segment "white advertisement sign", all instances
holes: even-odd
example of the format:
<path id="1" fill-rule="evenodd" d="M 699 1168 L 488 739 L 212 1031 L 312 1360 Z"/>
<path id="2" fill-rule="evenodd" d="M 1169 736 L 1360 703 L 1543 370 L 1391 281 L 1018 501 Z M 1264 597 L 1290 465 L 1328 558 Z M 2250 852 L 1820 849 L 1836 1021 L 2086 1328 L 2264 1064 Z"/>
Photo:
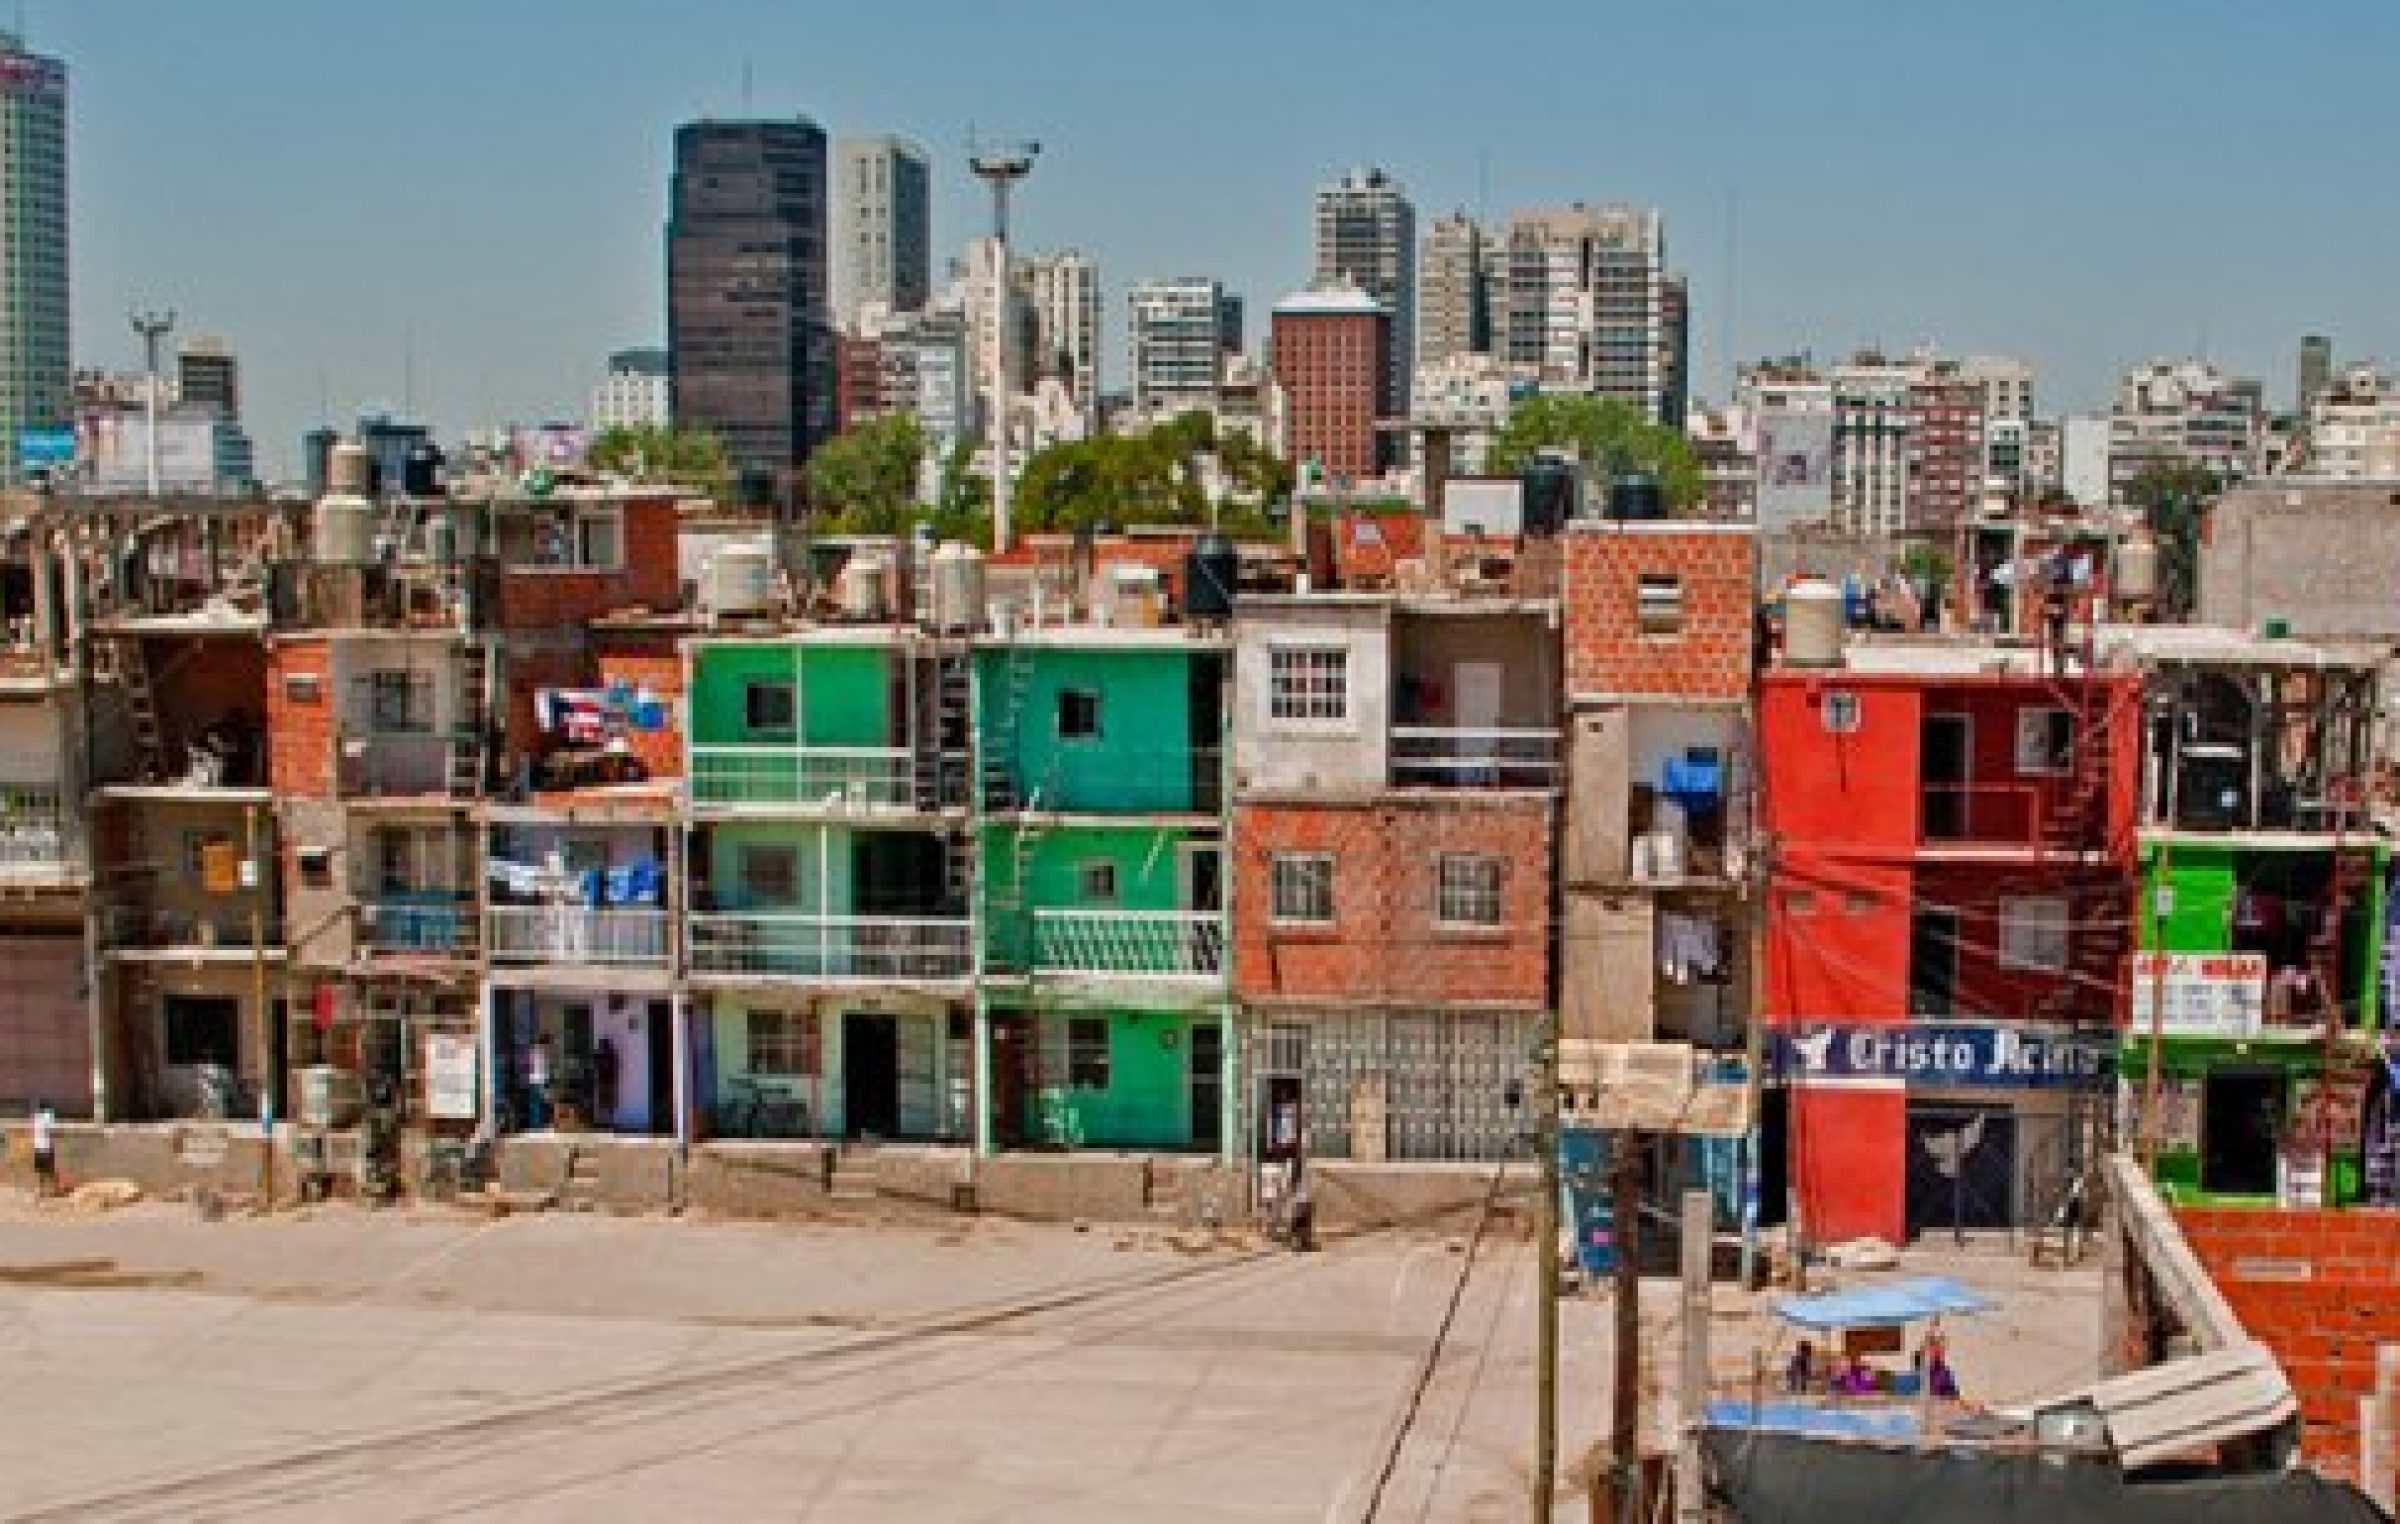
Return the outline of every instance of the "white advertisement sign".
<path id="1" fill-rule="evenodd" d="M 431 1033 L 425 1039 L 427 1110 L 434 1119 L 473 1120 L 478 1116 L 478 1056 L 473 1038 Z"/>
<path id="2" fill-rule="evenodd" d="M 2144 952 L 2133 956 L 2132 981 L 2133 1032 L 2139 1036 L 2156 1028 L 2168 1036 L 2249 1037 L 2261 1029 L 2268 962 L 2263 954 L 2243 953 L 2196 954 Z"/>

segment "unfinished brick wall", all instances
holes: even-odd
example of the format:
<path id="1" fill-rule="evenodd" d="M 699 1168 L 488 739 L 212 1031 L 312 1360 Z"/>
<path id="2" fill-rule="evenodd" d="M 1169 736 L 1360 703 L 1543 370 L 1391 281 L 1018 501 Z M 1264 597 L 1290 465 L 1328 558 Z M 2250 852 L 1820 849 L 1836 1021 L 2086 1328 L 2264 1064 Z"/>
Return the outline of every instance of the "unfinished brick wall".
<path id="1" fill-rule="evenodd" d="M 1236 994 L 1247 1000 L 1396 1001 L 1417 1004 L 1501 1004 L 1540 1006 L 1548 1001 L 1550 951 L 1551 807 L 1548 799 L 1457 796 L 1426 802 L 1387 801 L 1354 807 L 1246 804 L 1237 809 L 1234 827 L 1233 941 Z M 1439 857 L 1447 852 L 1491 856 L 1503 860 L 1501 924 L 1493 929 L 1437 925 Z M 1276 853 L 1328 852 L 1334 856 L 1333 922 L 1326 926 L 1279 924 L 1272 916 L 1271 860 Z"/>
<path id="2" fill-rule="evenodd" d="M 1750 687 L 1755 619 L 1755 537 L 1744 528 L 1665 522 L 1577 521 L 1565 534 L 1563 588 L 1567 689 L 1571 698 L 1640 696 L 1738 701 Z M 1644 632 L 1639 594 L 1645 577 L 1674 578 L 1680 595 L 1681 623 L 1673 633 Z"/>
<path id="3" fill-rule="evenodd" d="M 2270 1349 L 2285 1369 L 2302 1407 L 2304 1460 L 2327 1475 L 2356 1480 L 2359 1399 L 2372 1394 L 2377 1345 L 2400 1342 L 2400 1213 L 2364 1210 L 2328 1211 L 2178 1208 L 2175 1217 L 2190 1245 L 2249 1333 Z"/>
<path id="4" fill-rule="evenodd" d="M 340 706 L 331 672 L 331 647 L 325 639 L 316 636 L 277 637 L 270 643 L 265 696 L 270 786 L 280 795 L 330 800 L 335 794 L 335 748 Z"/>
<path id="5" fill-rule="evenodd" d="M 614 571 L 510 570 L 501 577 L 498 622 L 503 629 L 514 631 L 571 631 L 609 613 L 637 609 L 665 612 L 678 606 L 680 589 L 677 555 L 679 517 L 672 497 L 630 499 L 623 505 L 623 564 Z"/>
<path id="6" fill-rule="evenodd" d="M 652 778 L 682 777 L 684 764 L 683 733 L 684 666 L 672 634 L 621 634 L 610 632 L 595 637 L 599 642 L 596 656 L 600 686 L 606 687 L 620 683 L 655 694 L 666 703 L 669 723 L 666 730 L 653 732 L 634 731 L 627 736 L 628 745 Z"/>

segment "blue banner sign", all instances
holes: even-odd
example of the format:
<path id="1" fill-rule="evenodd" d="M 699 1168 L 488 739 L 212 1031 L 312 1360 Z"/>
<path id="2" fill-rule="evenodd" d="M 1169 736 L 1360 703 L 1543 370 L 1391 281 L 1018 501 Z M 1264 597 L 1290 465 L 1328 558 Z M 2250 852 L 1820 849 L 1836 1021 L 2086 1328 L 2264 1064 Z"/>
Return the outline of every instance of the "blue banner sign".
<path id="1" fill-rule="evenodd" d="M 2114 1033 L 2006 1023 L 1914 1020 L 1880 1024 L 1806 1024 L 1773 1032 L 1773 1071 L 1790 1085 L 1822 1080 L 1891 1080 L 1918 1088 L 2072 1088 L 2094 1085 L 2114 1071 Z"/>
<path id="2" fill-rule="evenodd" d="M 77 436 L 73 429 L 26 428 L 18 431 L 18 454 L 21 464 L 28 468 L 43 468 L 74 463 L 77 455 Z"/>

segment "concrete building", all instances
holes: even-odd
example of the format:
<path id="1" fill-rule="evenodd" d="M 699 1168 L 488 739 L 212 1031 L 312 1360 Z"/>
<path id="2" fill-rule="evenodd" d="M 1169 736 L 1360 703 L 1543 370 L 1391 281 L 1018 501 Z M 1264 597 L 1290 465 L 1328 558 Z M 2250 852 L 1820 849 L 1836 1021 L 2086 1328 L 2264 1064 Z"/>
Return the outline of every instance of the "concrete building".
<path id="1" fill-rule="evenodd" d="M 66 121 L 67 71 L 62 61 L 27 51 L 13 34 L 0 32 L 0 172 L 5 174 L 5 195 L 0 197 L 0 365 L 0 480 L 12 484 L 22 479 L 18 451 L 20 430 L 64 428 L 70 424 L 69 241 Z"/>
<path id="2" fill-rule="evenodd" d="M 1869 354 L 1827 371 L 1832 397 L 1832 524 L 1852 535 L 1890 537 L 1908 527 L 1914 379 L 1910 367 Z"/>
<path id="3" fill-rule="evenodd" d="M 1981 507 L 1988 468 L 1986 382 L 1965 373 L 1958 363 L 1927 357 L 1911 363 L 1907 390 L 1908 426 L 1904 525 L 1911 531 L 1944 536 L 1963 519 L 1973 516 Z"/>
<path id="4" fill-rule="evenodd" d="M 2113 432 L 2110 419 L 2104 415 L 2074 415 L 2060 421 L 2060 482 L 2068 497 L 2085 509 L 2098 509 L 2112 503 L 2111 445 Z"/>
<path id="5" fill-rule="evenodd" d="M 1754 444 L 1746 441 L 1748 421 L 1735 409 L 1702 408 L 1692 409 L 1685 429 L 1699 461 L 1702 475 L 1704 517 L 1723 522 L 1747 522 L 1755 519 L 1757 506 L 1758 460 Z"/>
<path id="6" fill-rule="evenodd" d="M 179 349 L 176 362 L 175 400 L 185 407 L 210 409 L 226 419 L 239 422 L 241 414 L 238 358 L 224 339 L 198 335 Z"/>
<path id="7" fill-rule="evenodd" d="M 1507 421 L 1519 396 L 1532 385 L 1521 373 L 1490 354 L 1461 351 L 1444 360 L 1419 362 L 1409 405 L 1411 468 L 1422 474 L 1425 436 L 1437 432 L 1447 436 L 1452 472 L 1475 476 L 1485 472 L 1489 448 Z"/>
<path id="8" fill-rule="evenodd" d="M 2390 375 L 2371 363 L 2354 363 L 2318 385 L 2300 423 L 2299 440 L 2282 469 L 2324 479 L 2400 478 L 2400 393 Z"/>
<path id="9" fill-rule="evenodd" d="M 1416 366 L 1420 374 L 1426 367 L 1441 366 L 1461 355 L 1489 355 L 1494 348 L 1495 308 L 1502 286 L 1501 246 L 1462 210 L 1436 220 L 1426 234 L 1420 272 Z"/>
<path id="10" fill-rule="evenodd" d="M 863 305 L 874 302 L 893 312 L 911 312 L 923 307 L 932 297 L 931 185 L 927 156 L 922 148 L 901 136 L 877 135 L 841 138 L 834 144 L 831 199 L 833 319 L 843 332 L 857 332 Z"/>
<path id="11" fill-rule="evenodd" d="M 2333 377 L 2335 358 L 2332 340 L 2326 335 L 2310 334 L 2300 340 L 2294 412 L 2303 414 L 2307 413 Z"/>
<path id="12" fill-rule="evenodd" d="M 1673 350 L 1668 328 L 1663 217 L 1652 208 L 1577 205 L 1519 212 L 1510 217 L 1507 235 L 1507 288 L 1502 329 L 1507 360 L 1535 368 L 1544 387 L 1590 392 L 1631 402 L 1655 420 L 1670 412 L 1668 363 Z"/>
<path id="13" fill-rule="evenodd" d="M 1364 481 L 1380 475 L 1394 457 L 1391 439 L 1378 425 L 1395 413 L 1388 387 L 1392 320 L 1389 310 L 1370 294 L 1353 286 L 1339 285 L 1296 293 L 1277 303 L 1271 316 L 1270 363 L 1284 398 L 1288 458 L 1303 465 L 1311 463 L 1326 477 L 1336 481 Z"/>
<path id="14" fill-rule="evenodd" d="M 667 235 L 668 315 L 672 410 L 676 424 L 715 431 L 724 441 L 733 464 L 757 488 L 793 490 L 809 450 L 832 431 L 834 402 L 832 327 L 829 289 L 826 136 L 813 122 L 799 120 L 699 121 L 677 128 Z"/>
<path id="15" fill-rule="evenodd" d="M 1224 350 L 1222 339 L 1228 296 L 1221 284 L 1212 278 L 1193 276 L 1145 280 L 1134 285 L 1129 294 L 1129 334 L 1132 404 L 1138 414 L 1156 417 L 1187 407 L 1205 408 L 1216 401 L 1223 376 Z"/>
<path id="16" fill-rule="evenodd" d="M 665 348 L 645 347 L 620 350 L 608 356 L 606 375 L 592 393 L 590 419 L 593 429 L 663 427 L 671 421 L 671 368 L 669 352 Z"/>
<path id="17" fill-rule="evenodd" d="M 1313 282 L 1320 285 L 1346 283 L 1365 291 L 1389 312 L 1391 327 L 1384 394 L 1388 399 L 1406 396 L 1413 373 L 1417 343 L 1418 255 L 1415 208 L 1396 180 L 1382 168 L 1360 167 L 1318 190 L 1315 199 Z"/>
<path id="18" fill-rule="evenodd" d="M 1660 398 L 1657 415 L 1660 422 L 1672 428 L 1682 428 L 1687 420 L 1690 388 L 1690 298 L 1688 281 L 1682 275 L 1669 275 L 1661 284 L 1661 307 Z"/>
<path id="19" fill-rule="evenodd" d="M 2267 429 L 2262 387 L 2257 380 L 2232 377 L 2208 361 L 2195 359 L 2178 362 L 2152 361 L 2130 369 L 2121 380 L 2110 415 L 2108 470 L 2110 503 L 2122 505 L 2133 482 L 2152 464 L 2189 464 L 2207 471 L 2226 484 L 2256 474 Z"/>
<path id="20" fill-rule="evenodd" d="M 1102 384 L 1100 333 L 1100 281 L 1097 263 L 1085 253 L 1069 250 L 1012 259 L 1012 272 L 1021 285 L 1032 316 L 1035 336 L 1029 384 L 1055 379 L 1074 397 L 1087 422 L 1095 422 Z"/>

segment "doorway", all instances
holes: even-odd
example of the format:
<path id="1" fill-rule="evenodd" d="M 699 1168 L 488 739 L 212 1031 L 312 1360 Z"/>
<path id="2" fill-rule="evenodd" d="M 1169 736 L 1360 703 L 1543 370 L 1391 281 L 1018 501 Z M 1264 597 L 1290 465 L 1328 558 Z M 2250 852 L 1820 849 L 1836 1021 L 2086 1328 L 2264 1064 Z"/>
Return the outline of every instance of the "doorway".
<path id="1" fill-rule="evenodd" d="M 1190 1069 L 1188 1081 L 1191 1141 L 1194 1148 L 1215 1154 L 1222 1146 L 1223 1062 L 1223 1028 L 1216 1022 L 1195 1023 L 1190 1030 L 1188 1048 Z"/>
<path id="2" fill-rule="evenodd" d="M 1957 910 L 1937 907 L 1916 908 L 1911 917 L 1908 975 L 1910 1015 L 1918 1017 L 1947 1017 L 1955 1012 L 1960 944 L 1960 916 Z"/>
<path id="3" fill-rule="evenodd" d="M 654 1000 L 647 1004 L 645 1036 L 647 1053 L 648 1107 L 649 1133 L 662 1136 L 673 1134 L 675 1126 L 674 1107 L 673 1019 L 671 1002 Z"/>
<path id="4" fill-rule="evenodd" d="M 1222 845 L 1214 841 L 1183 843 L 1179 849 L 1179 903 L 1184 910 L 1195 913 L 1215 913 L 1223 910 Z M 1213 975 L 1221 970 L 1223 938 L 1221 924 L 1211 921 L 1187 923 L 1184 960 L 1178 972 Z"/>
<path id="5" fill-rule="evenodd" d="M 1910 1104 L 1907 1116 L 1906 1231 L 1913 1238 L 1927 1231 L 1950 1230 L 1955 1236 L 1971 1229 L 2008 1229 L 2016 1224 L 2017 1118 L 2012 1108 Z"/>
<path id="6" fill-rule="evenodd" d="M 1928 841 L 1956 841 L 1968 838 L 1971 828 L 1968 784 L 1970 780 L 1971 724 L 1968 715 L 1930 712 L 1922 717 L 1920 739 L 1920 772 L 1922 835 Z"/>
<path id="7" fill-rule="evenodd" d="M 2202 1082 L 2200 1186 L 2207 1194 L 2273 1197 L 2278 1191 L 2278 1157 L 2286 1099 L 2286 1079 L 2278 1072 L 2260 1070 L 2214 1070 Z"/>
<path id="8" fill-rule="evenodd" d="M 896 1135 L 899 1121 L 899 1044 L 896 1017 L 851 1012 L 844 1017 L 842 1071 L 845 1135 L 852 1138 L 881 1139 Z"/>
<path id="9" fill-rule="evenodd" d="M 1026 1141 L 1026 1101 L 1028 1064 L 1032 1052 L 1031 1019 L 1023 1014 L 994 1015 L 991 1020 L 991 1124 L 996 1145 L 1004 1147 L 1018 1146 Z"/>

